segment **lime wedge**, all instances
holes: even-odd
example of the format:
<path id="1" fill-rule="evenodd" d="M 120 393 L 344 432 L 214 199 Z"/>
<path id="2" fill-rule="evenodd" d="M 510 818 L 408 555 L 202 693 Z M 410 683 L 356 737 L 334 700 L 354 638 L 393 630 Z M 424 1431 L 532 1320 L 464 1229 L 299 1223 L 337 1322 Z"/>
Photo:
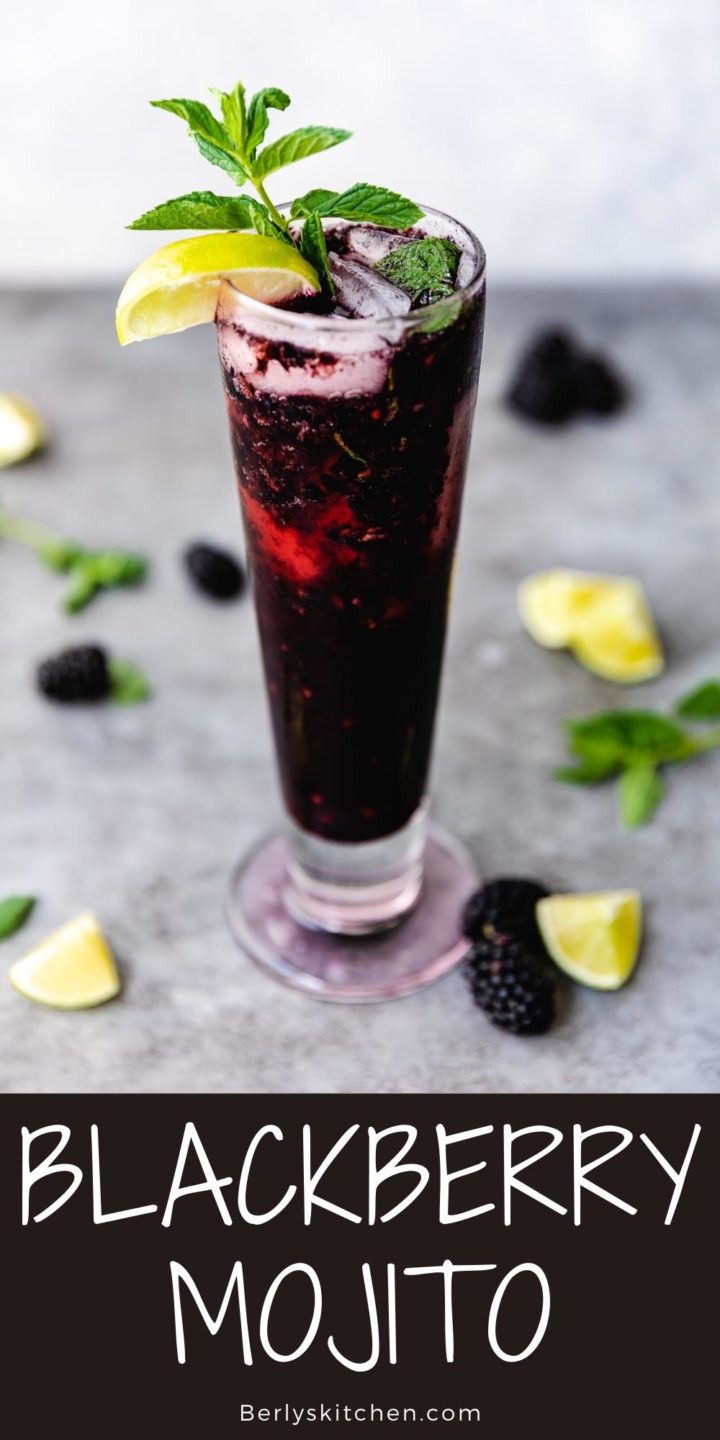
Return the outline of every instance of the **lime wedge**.
<path id="1" fill-rule="evenodd" d="M 584 666 L 604 678 L 620 683 L 637 683 L 655 677 L 664 667 L 662 647 L 641 584 L 632 577 L 602 575 L 554 568 L 529 576 L 521 584 L 518 591 L 518 605 L 524 625 L 536 642 L 547 648 L 570 648 Z"/>
<path id="2" fill-rule="evenodd" d="M 0 393 L 0 469 L 23 461 L 43 446 L 46 440 L 46 430 L 41 417 L 25 399 L 17 395 Z"/>
<path id="3" fill-rule="evenodd" d="M 544 944 L 555 963 L 573 980 L 595 989 L 612 990 L 620 988 L 629 978 L 637 962 L 642 932 L 642 906 L 639 894 L 634 891 L 625 890 L 582 894 L 554 895 L 537 902 L 536 916 Z"/>
<path id="4" fill-rule="evenodd" d="M 223 232 L 206 234 L 178 240 L 163 247 L 150 256 L 131 274 L 122 291 L 115 314 L 118 339 L 122 345 L 179 331 L 214 319 L 220 283 L 225 278 L 244 294 L 269 304 L 286 303 L 298 296 L 316 294 L 320 287 L 316 272 L 293 245 L 272 237 L 248 233 Z"/>
<path id="5" fill-rule="evenodd" d="M 598 598 L 596 604 L 590 607 L 571 647 L 577 659 L 588 669 L 604 678 L 617 683 L 639 683 L 656 677 L 664 668 L 663 650 L 645 596 L 638 582 L 629 579 L 621 581 Z"/>
<path id="6" fill-rule="evenodd" d="M 83 1009 L 98 1005 L 115 997 L 120 992 L 120 981 L 112 954 L 95 918 L 90 914 L 82 914 L 57 930 L 16 962 L 9 971 L 9 978 L 16 990 L 29 999 L 59 1009 Z"/>
<path id="7" fill-rule="evenodd" d="M 608 583 L 607 577 L 564 569 L 551 569 L 527 576 L 521 583 L 518 590 L 518 606 L 525 627 L 536 642 L 545 648 L 564 648 L 570 643 L 582 622 L 583 615 L 596 598 L 602 586 Z"/>

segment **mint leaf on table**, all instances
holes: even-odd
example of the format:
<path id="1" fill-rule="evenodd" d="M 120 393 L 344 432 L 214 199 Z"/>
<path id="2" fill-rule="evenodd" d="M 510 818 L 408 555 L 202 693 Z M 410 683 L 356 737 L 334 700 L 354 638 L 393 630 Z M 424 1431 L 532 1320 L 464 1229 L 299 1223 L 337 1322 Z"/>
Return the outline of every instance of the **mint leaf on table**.
<path id="1" fill-rule="evenodd" d="M 254 165 L 254 174 L 262 178 L 301 159 L 314 155 L 345 141 L 351 137 L 351 132 L 336 128 L 317 126 L 310 126 L 301 128 L 282 137 L 270 144 L 257 155 Z"/>
<path id="2" fill-rule="evenodd" d="M 693 734 L 665 715 L 649 710 L 599 712 L 594 716 L 567 720 L 565 724 L 568 749 L 578 763 L 556 769 L 553 776 L 563 783 L 589 787 L 618 776 L 618 805 L 621 822 L 628 829 L 638 828 L 652 818 L 665 795 L 665 783 L 659 771 L 661 766 L 687 763 L 704 752 L 720 747 L 720 727 L 711 728 L 700 734 Z M 720 718 L 720 682 L 706 681 L 678 703 L 675 710 L 695 719 Z"/>
<path id="3" fill-rule="evenodd" d="M 674 708 L 677 715 L 690 720 L 705 721 L 720 719 L 720 679 L 708 679 L 697 686 L 678 701 Z"/>
<path id="4" fill-rule="evenodd" d="M 66 540 L 36 522 L 0 510 L 0 539 L 7 538 L 30 548 L 49 569 L 69 575 L 69 584 L 63 600 L 63 607 L 67 613 L 76 613 L 84 609 L 100 590 L 138 585 L 144 582 L 150 569 L 147 558 L 138 552 L 115 548 L 91 550 L 74 541 Z"/>
<path id="5" fill-rule="evenodd" d="M 332 296 L 334 292 L 334 287 L 329 265 L 326 242 L 321 219 L 317 212 L 312 212 L 304 222 L 300 236 L 299 247 L 304 257 L 313 266 L 321 280 L 323 289 Z"/>
<path id="6" fill-rule="evenodd" d="M 149 566 L 146 558 L 140 553 L 116 549 L 83 552 L 70 570 L 70 583 L 63 601 L 63 607 L 67 613 L 77 613 L 86 607 L 98 592 L 104 589 L 120 588 L 142 584 L 147 577 Z"/>
<path id="7" fill-rule="evenodd" d="M 151 687 L 149 681 L 140 668 L 130 661 L 111 657 L 108 662 L 108 669 L 110 677 L 110 686 L 109 697 L 112 702 L 124 706 L 131 706 L 145 701 L 151 695 Z"/>
<path id="8" fill-rule="evenodd" d="M 626 829 L 637 828 L 645 824 L 652 818 L 665 795 L 665 785 L 655 766 L 649 762 L 639 762 L 625 769 L 620 778 L 618 788 L 618 801 L 621 822 Z"/>
<path id="9" fill-rule="evenodd" d="M 166 201 L 141 215 L 126 228 L 136 230 L 190 229 L 195 230 L 246 229 L 253 224 L 251 209 L 253 202 L 242 196 L 221 196 L 208 191 L 196 191 Z"/>
<path id="10" fill-rule="evenodd" d="M 557 767 L 553 772 L 554 777 L 562 783 L 582 786 L 592 786 L 617 775 L 621 768 L 620 762 L 610 755 L 604 759 L 599 755 L 591 757 L 585 757 L 575 766 Z"/>
<path id="11" fill-rule="evenodd" d="M 27 896 L 11 896 L 0 901 L 0 941 L 8 938 L 23 926 L 32 911 L 36 902 L 35 897 Z"/>
<path id="12" fill-rule="evenodd" d="M 679 726 L 663 715 L 649 710 L 604 711 L 588 718 L 571 719 L 566 722 L 569 747 L 574 755 L 593 761 L 613 761 L 619 765 L 631 764 L 636 758 L 651 759 L 659 763 L 684 759 L 692 748 L 692 741 Z"/>
<path id="13" fill-rule="evenodd" d="M 430 236 L 400 245 L 372 267 L 378 272 L 409 295 L 413 305 L 428 305 L 454 294 L 454 284 L 457 274 L 460 253 L 457 246 L 443 237 Z"/>

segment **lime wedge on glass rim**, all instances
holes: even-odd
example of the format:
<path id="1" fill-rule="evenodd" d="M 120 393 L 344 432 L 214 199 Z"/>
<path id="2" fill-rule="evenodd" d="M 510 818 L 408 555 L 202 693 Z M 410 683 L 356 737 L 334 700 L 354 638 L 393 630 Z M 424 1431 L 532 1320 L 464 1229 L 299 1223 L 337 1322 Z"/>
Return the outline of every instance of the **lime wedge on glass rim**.
<path id="1" fill-rule="evenodd" d="M 179 331 L 214 319 L 221 280 L 228 279 L 241 293 L 268 304 L 285 304 L 299 296 L 316 294 L 320 288 L 317 273 L 293 245 L 273 237 L 247 232 L 223 232 L 198 235 L 172 242 L 152 254 L 131 274 L 120 296 L 116 312 L 117 335 L 122 345 Z"/>

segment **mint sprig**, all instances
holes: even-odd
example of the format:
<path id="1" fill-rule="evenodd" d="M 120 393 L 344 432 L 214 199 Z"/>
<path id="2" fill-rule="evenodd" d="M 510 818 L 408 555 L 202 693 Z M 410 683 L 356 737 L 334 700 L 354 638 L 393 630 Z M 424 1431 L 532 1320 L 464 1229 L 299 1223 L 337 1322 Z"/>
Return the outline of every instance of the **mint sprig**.
<path id="1" fill-rule="evenodd" d="M 30 548 L 47 569 L 68 575 L 68 584 L 62 602 L 65 613 L 74 614 L 84 610 L 94 597 L 103 590 L 140 585 L 147 577 L 149 566 L 146 557 L 138 552 L 115 548 L 91 550 L 74 541 L 62 538 L 46 527 L 21 517 L 0 510 L 0 537 L 12 540 Z"/>
<path id="2" fill-rule="evenodd" d="M 720 747 L 720 726 L 699 733 L 690 731 L 666 715 L 650 710 L 605 711 L 589 717 L 566 720 L 565 725 L 568 748 L 576 763 L 556 770 L 554 777 L 564 783 L 588 787 L 617 777 L 619 817 L 624 828 L 635 829 L 645 824 L 653 817 L 667 792 L 661 771 L 664 766 L 687 763 L 706 751 Z M 720 680 L 710 679 L 696 687 L 675 704 L 674 715 L 698 721 L 720 720 Z"/>
<path id="3" fill-rule="evenodd" d="M 291 204 L 290 219 L 305 221 L 298 238 L 289 231 L 289 221 L 277 208 L 266 191 L 265 179 L 294 162 L 322 152 L 350 138 L 351 132 L 334 127 L 314 125 L 298 128 L 264 145 L 272 110 L 285 111 L 291 98 L 279 87 L 264 88 L 247 100 L 244 86 L 239 81 L 230 92 L 213 90 L 222 114 L 217 116 L 204 102 L 183 98 L 152 101 L 152 105 L 183 119 L 202 156 L 229 175 L 240 189 L 251 184 L 257 197 L 217 195 L 209 191 L 195 191 L 160 203 L 129 224 L 128 229 L 255 230 L 296 245 L 315 268 L 324 291 L 333 292 L 321 219 L 331 217 L 405 229 L 420 219 L 423 213 L 413 202 L 391 190 L 361 182 L 342 192 L 316 188 Z"/>

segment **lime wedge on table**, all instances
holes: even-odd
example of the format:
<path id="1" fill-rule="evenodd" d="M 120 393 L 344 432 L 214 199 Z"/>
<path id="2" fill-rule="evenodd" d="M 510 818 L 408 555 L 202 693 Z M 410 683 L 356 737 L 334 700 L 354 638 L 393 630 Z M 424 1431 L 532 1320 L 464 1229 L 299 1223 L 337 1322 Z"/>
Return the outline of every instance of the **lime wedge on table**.
<path id="1" fill-rule="evenodd" d="M 639 951 L 642 931 L 642 908 L 640 896 L 633 890 L 580 894 L 554 895 L 537 902 L 536 915 L 544 944 L 555 963 L 575 981 L 595 989 L 610 990 L 617 989 L 627 981 L 635 966 Z"/>
<path id="2" fill-rule="evenodd" d="M 95 917 L 90 914 L 82 914 L 57 930 L 16 962 L 9 971 L 9 978 L 16 989 L 28 999 L 59 1009 L 83 1009 L 98 1005 L 115 997 L 120 991 L 120 981 L 112 954 Z"/>
<path id="3" fill-rule="evenodd" d="M 206 234 L 178 240 L 163 247 L 150 256 L 131 274 L 122 291 L 116 311 L 117 335 L 122 345 L 171 333 L 214 319 L 220 283 L 226 277 L 244 294 L 269 304 L 287 302 L 298 296 L 317 293 L 320 287 L 316 272 L 293 245 L 271 237 L 248 233 L 223 232 Z"/>
<path id="4" fill-rule="evenodd" d="M 31 405 L 21 396 L 0 392 L 0 468 L 12 465 L 25 459 L 42 447 L 46 439 L 45 427 L 41 418 Z"/>
<path id="5" fill-rule="evenodd" d="M 518 588 L 518 602 L 521 618 L 532 638 L 545 648 L 570 648 L 580 663 L 602 677 L 620 683 L 642 682 L 659 674 L 664 664 L 662 648 L 642 586 L 634 577 L 604 575 L 561 569 L 551 569 L 528 576 Z"/>

